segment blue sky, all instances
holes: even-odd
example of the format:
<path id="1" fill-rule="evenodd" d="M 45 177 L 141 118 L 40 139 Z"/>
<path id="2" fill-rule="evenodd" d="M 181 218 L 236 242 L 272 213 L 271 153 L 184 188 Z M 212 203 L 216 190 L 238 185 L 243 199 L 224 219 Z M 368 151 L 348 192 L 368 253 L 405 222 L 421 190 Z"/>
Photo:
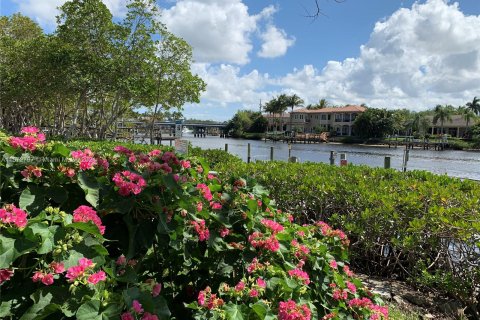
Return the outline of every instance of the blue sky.
<path id="1" fill-rule="evenodd" d="M 202 96 L 200 105 L 186 105 L 184 113 L 187 118 L 227 120 L 239 109 L 258 109 L 259 100 L 264 102 L 281 93 L 296 93 L 308 103 L 315 103 L 323 97 L 333 104 L 366 104 L 373 107 L 400 108 L 423 110 L 442 104 L 462 105 L 480 95 L 480 0 L 445 1 L 441 0 L 402 1 L 398 0 L 346 0 L 341 3 L 331 0 L 319 0 L 323 14 L 316 19 L 306 18 L 307 13 L 315 10 L 314 0 L 159 0 L 158 4 L 163 10 L 163 20 L 171 31 L 184 38 L 193 46 L 195 62 L 191 69 L 207 81 L 207 90 Z M 56 10 L 65 0 L 2 0 L 0 9 L 3 16 L 19 11 L 35 19 L 48 32 L 54 31 Z M 125 0 L 104 0 L 116 18 L 121 18 L 125 12 Z"/>

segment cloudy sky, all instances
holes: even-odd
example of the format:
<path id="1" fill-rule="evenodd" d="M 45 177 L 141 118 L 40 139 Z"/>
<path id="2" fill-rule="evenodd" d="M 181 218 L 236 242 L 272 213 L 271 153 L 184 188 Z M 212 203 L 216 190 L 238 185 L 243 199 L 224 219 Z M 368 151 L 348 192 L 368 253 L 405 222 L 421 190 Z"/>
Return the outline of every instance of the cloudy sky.
<path id="1" fill-rule="evenodd" d="M 171 31 L 187 40 L 193 46 L 195 62 L 191 69 L 207 82 L 207 90 L 202 96 L 200 105 L 186 105 L 184 113 L 187 118 L 227 120 L 239 109 L 259 109 L 260 101 L 264 102 L 281 93 L 296 93 L 308 103 L 315 103 L 323 97 L 333 104 L 366 104 L 373 107 L 406 108 L 413 110 L 425 110 L 440 104 L 462 105 L 480 95 L 480 0 L 425 0 L 421 1 L 403 0 L 345 0 L 341 3 L 331 0 L 318 0 L 323 13 L 316 19 L 307 18 L 315 9 L 314 0 L 159 0 L 158 4 L 163 10 L 163 21 Z M 56 10 L 65 0 L 0 0 L 2 16 L 19 11 L 38 21 L 47 32 L 54 31 Z M 125 13 L 125 0 L 103 0 L 116 17 L 121 18 Z"/>

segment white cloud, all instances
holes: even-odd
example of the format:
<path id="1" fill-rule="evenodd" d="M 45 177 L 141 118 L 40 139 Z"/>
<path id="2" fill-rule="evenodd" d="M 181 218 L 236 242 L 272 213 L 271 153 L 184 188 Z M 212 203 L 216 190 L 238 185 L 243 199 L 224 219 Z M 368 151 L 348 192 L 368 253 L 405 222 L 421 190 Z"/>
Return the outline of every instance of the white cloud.
<path id="1" fill-rule="evenodd" d="M 272 77 L 255 70 L 243 75 L 239 69 L 225 64 L 218 68 L 205 67 L 200 74 L 208 84 L 207 91 L 202 100 L 206 100 L 254 104 L 260 97 L 264 101 L 281 92 L 296 93 L 309 103 L 316 103 L 322 97 L 335 104 L 367 103 L 369 106 L 393 108 L 405 107 L 414 110 L 423 110 L 441 104 L 461 105 L 480 94 L 480 24 L 480 16 L 465 16 L 456 3 L 451 4 L 442 0 L 427 0 L 424 4 L 416 3 L 409 9 L 400 9 L 391 16 L 375 25 L 368 42 L 360 48 L 360 55 L 355 58 L 349 58 L 342 61 L 330 61 L 321 69 L 312 65 L 306 65 L 283 76 Z"/>
<path id="2" fill-rule="evenodd" d="M 14 0 L 14 2 L 18 4 L 18 10 L 23 14 L 32 18 L 44 27 L 51 27 L 56 25 L 56 17 L 59 13 L 58 7 L 64 4 L 67 0 Z M 123 17 L 126 12 L 126 4 L 127 0 L 102 0 L 109 9 L 114 17 Z"/>
<path id="3" fill-rule="evenodd" d="M 278 28 L 272 25 L 268 25 L 266 31 L 261 34 L 260 37 L 264 42 L 261 47 L 261 50 L 257 53 L 261 57 L 268 58 L 272 58 L 282 56 L 287 52 L 287 49 L 295 43 L 295 38 L 289 38 L 284 30 Z"/>
<path id="4" fill-rule="evenodd" d="M 195 61 L 203 63 L 232 63 L 240 65 L 246 64 L 250 61 L 249 55 L 253 48 L 252 38 L 259 29 L 262 21 L 270 20 L 277 10 L 274 6 L 268 6 L 256 15 L 251 15 L 248 11 L 248 7 L 240 0 L 178 0 L 175 5 L 168 10 L 164 10 L 162 19 L 170 31 L 182 37 L 193 47 Z M 272 43 L 268 44 L 265 52 L 271 56 L 284 54 L 281 50 L 286 51 L 290 41 L 283 30 L 278 30 L 271 24 L 271 31 L 267 39 L 286 48 L 272 49 Z M 275 30 L 277 34 L 272 34 Z"/>

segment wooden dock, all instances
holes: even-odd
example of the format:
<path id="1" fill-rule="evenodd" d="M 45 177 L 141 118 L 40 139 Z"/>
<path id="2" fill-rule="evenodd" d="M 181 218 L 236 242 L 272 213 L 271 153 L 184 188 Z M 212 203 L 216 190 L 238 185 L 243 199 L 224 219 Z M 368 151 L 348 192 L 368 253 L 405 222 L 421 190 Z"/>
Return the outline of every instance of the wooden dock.
<path id="1" fill-rule="evenodd" d="M 389 148 L 396 148 L 399 146 L 404 147 L 407 149 L 414 149 L 433 150 L 440 151 L 444 150 L 449 147 L 449 146 L 448 142 L 428 141 L 388 141 L 384 143 L 387 144 Z"/>

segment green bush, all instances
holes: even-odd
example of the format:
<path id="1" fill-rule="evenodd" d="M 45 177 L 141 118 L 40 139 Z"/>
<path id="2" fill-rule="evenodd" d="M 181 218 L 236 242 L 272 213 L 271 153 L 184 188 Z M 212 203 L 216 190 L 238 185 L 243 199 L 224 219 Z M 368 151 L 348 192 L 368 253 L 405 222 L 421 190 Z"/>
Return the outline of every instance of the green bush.
<path id="1" fill-rule="evenodd" d="M 378 305 L 380 301 L 357 280 L 349 269 L 346 250 L 349 241 L 343 232 L 332 228 L 323 222 L 301 225 L 294 223 L 291 215 L 278 209 L 268 197 L 266 190 L 249 179 L 233 177 L 228 179 L 212 174 L 206 161 L 196 157 L 186 159 L 169 152 L 142 146 L 131 146 L 146 152 L 132 151 L 124 146 L 111 149 L 112 144 L 75 142 L 76 149 L 61 143 L 44 143 L 44 136 L 35 128 L 24 128 L 25 137 L 10 137 L 7 143 L 0 143 L 0 290 L 0 318 L 5 319 L 164 319 L 299 319 L 387 319 L 387 309 Z M 96 150 L 83 149 L 87 145 Z"/>
<path id="2" fill-rule="evenodd" d="M 351 239 L 352 264 L 358 269 L 366 273 L 411 280 L 415 284 L 446 293 L 460 300 L 470 307 L 470 312 L 478 314 L 480 277 L 480 213 L 480 185 L 472 181 L 466 181 L 419 171 L 401 172 L 363 166 L 338 167 L 317 163 L 258 162 L 249 164 L 237 164 L 225 163 L 217 166 L 216 170 L 226 175 L 250 176 L 269 188 L 271 197 L 283 208 L 296 213 L 297 221 L 306 222 L 320 219 L 345 230 Z M 458 251 L 455 256 L 453 249 Z"/>

